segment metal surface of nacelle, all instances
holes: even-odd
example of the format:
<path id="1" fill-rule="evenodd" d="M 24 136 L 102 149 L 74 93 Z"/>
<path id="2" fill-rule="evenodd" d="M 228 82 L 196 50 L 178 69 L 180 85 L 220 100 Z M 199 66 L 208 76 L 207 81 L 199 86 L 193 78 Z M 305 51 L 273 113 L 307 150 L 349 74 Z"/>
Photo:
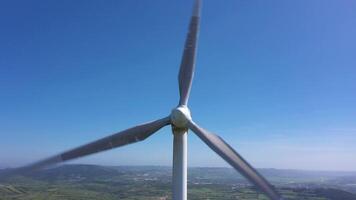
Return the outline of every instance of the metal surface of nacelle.
<path id="1" fill-rule="evenodd" d="M 175 127 L 180 128 L 188 128 L 188 122 L 192 120 L 190 111 L 187 106 L 183 105 L 181 106 L 179 106 L 173 109 L 170 116 L 171 118 L 171 122 Z"/>

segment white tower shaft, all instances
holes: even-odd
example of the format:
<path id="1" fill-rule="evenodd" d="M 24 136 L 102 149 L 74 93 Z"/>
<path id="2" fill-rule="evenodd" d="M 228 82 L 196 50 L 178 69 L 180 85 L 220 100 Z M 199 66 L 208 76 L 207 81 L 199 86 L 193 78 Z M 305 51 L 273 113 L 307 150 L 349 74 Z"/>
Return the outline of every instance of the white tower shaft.
<path id="1" fill-rule="evenodd" d="M 174 140 L 173 143 L 173 173 L 172 178 L 173 178 L 172 182 L 173 200 L 187 200 L 187 130 L 185 129 L 178 129 L 173 127 Z"/>

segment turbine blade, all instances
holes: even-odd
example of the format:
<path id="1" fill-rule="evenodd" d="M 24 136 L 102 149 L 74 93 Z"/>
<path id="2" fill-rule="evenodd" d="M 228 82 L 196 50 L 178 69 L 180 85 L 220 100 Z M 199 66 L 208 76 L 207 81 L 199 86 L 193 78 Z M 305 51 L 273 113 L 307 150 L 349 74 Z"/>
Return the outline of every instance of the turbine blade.
<path id="1" fill-rule="evenodd" d="M 170 124 L 170 117 L 166 117 L 158 120 L 139 125 L 125 130 L 104 138 L 98 140 L 70 150 L 63 153 L 43 160 L 24 167 L 18 168 L 13 170 L 10 174 L 18 174 L 30 172 L 36 170 L 52 165 L 81 157 L 96 153 L 114 148 L 137 142 L 144 140 L 163 127 Z"/>
<path id="2" fill-rule="evenodd" d="M 188 125 L 191 130 L 201 139 L 213 150 L 227 162 L 263 192 L 272 200 L 282 200 L 282 199 L 271 184 L 261 175 L 245 160 L 229 145 L 221 138 L 214 134 L 207 131 L 200 127 L 191 120 Z"/>
<path id="3" fill-rule="evenodd" d="M 194 5 L 193 12 L 190 22 L 189 29 L 185 43 L 185 45 L 181 63 L 180 68 L 179 75 L 178 79 L 179 83 L 180 98 L 179 105 L 187 105 L 191 88 L 195 65 L 196 53 L 198 37 L 199 29 L 200 14 L 201 4 L 201 0 L 196 0 Z"/>

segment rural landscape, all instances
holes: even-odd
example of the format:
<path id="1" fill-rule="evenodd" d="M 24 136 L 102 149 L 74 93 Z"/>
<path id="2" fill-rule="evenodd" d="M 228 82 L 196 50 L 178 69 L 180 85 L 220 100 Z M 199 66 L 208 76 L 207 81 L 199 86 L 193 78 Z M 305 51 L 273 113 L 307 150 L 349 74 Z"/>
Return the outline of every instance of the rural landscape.
<path id="1" fill-rule="evenodd" d="M 171 190 L 171 167 L 145 166 L 119 166 L 73 165 L 65 165 L 54 168 L 48 169 L 25 175 L 13 177 L 0 181 L 0 200 L 115 200 L 119 199 L 132 200 L 167 200 L 172 199 Z M 259 169 L 259 171 L 273 183 L 277 186 L 278 190 L 286 200 L 352 200 L 356 199 L 356 172 L 309 171 L 295 170 Z M 237 172 L 231 168 L 201 168 L 196 167 L 188 169 L 188 199 L 194 200 L 203 199 L 210 199 L 267 200 L 268 198 L 261 193 L 257 192 L 243 177 L 239 176 Z M 4 173 L 6 169 L 0 171 Z"/>
<path id="2" fill-rule="evenodd" d="M 194 0 L 172 1 L 161 0 L 149 1 L 116 0 L 96 1 L 0 1 L 0 139 L 0 200 L 262 200 L 356 200 L 356 105 L 356 56 L 356 1 L 325 1 L 321 0 L 279 1 L 244 1 L 240 0 L 214 1 Z"/>

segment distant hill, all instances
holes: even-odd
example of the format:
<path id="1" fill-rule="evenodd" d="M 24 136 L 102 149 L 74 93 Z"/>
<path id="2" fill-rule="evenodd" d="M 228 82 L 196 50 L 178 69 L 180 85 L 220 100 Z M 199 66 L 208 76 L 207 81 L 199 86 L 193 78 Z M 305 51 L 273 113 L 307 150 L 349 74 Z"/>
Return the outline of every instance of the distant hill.
<path id="1" fill-rule="evenodd" d="M 18 176 L 12 177 L 6 180 L 0 180 L 0 200 L 15 199 L 23 200 L 34 199 L 58 200 L 73 199 L 99 200 L 104 199 L 110 200 L 119 199 L 169 199 L 171 195 L 171 167 L 147 166 L 108 166 L 86 165 L 63 165 L 63 166 L 47 169 L 23 176 Z M 294 170 L 260 169 L 258 170 L 275 184 L 280 192 L 289 200 L 356 200 L 356 179 L 355 172 L 325 172 Z M 234 170 L 230 168 L 201 168 L 196 167 L 188 169 L 189 199 L 237 199 L 251 200 L 260 199 L 266 199 L 262 194 L 257 193 L 249 183 Z M 0 174 L 6 172 L 6 170 L 0 170 Z"/>
<path id="2" fill-rule="evenodd" d="M 171 167 L 161 166 L 110 166 L 88 165 L 63 165 L 61 166 L 47 169 L 32 173 L 29 176 L 36 179 L 49 180 L 56 180 L 72 178 L 94 179 L 120 176 L 124 174 L 148 174 L 160 177 L 170 178 L 171 174 Z M 339 184 L 351 185 L 356 184 L 356 172 L 322 171 L 293 170 L 283 169 L 259 169 L 257 170 L 275 184 L 287 184 L 310 183 L 327 183 L 331 182 Z M 215 183 L 241 183 L 247 181 L 232 168 L 210 167 L 193 167 L 188 169 L 188 174 L 190 181 L 196 181 L 203 180 L 212 181 Z M 6 171 L 8 169 L 0 169 L 0 174 Z"/>
<path id="3" fill-rule="evenodd" d="M 38 171 L 29 175 L 31 177 L 36 179 L 49 181 L 67 179 L 97 179 L 111 177 L 120 175 L 119 171 L 110 167 L 101 166 L 93 165 L 65 165 L 55 168 Z"/>

